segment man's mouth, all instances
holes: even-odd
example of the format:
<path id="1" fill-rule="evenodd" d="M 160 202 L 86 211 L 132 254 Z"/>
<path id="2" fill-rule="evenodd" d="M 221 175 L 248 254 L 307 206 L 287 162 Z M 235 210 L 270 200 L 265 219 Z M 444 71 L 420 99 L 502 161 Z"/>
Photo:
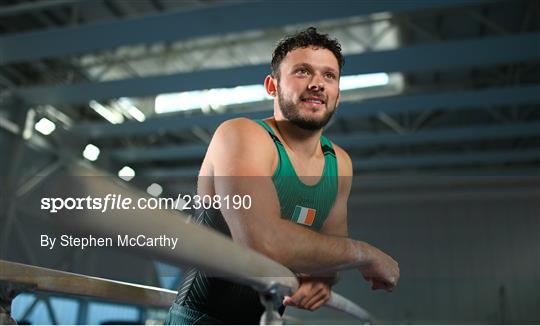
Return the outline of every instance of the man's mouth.
<path id="1" fill-rule="evenodd" d="M 321 105 L 325 103 L 325 102 L 322 98 L 318 97 L 310 96 L 308 97 L 302 97 L 301 100 L 303 102 L 315 104 L 317 104 Z"/>

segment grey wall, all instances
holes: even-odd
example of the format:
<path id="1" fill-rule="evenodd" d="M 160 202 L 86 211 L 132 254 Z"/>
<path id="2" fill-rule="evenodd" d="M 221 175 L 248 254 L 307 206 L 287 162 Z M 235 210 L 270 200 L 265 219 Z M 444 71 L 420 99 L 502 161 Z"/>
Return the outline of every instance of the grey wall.
<path id="1" fill-rule="evenodd" d="M 479 190 L 473 195 L 461 196 L 457 193 L 436 197 L 419 194 L 415 200 L 410 193 L 403 193 L 403 200 L 396 199 L 395 192 L 392 200 L 384 200 L 384 195 L 371 202 L 362 200 L 361 195 L 352 195 L 349 218 L 351 237 L 367 241 L 390 253 L 400 262 L 401 278 L 399 285 L 393 293 L 373 291 L 357 271 L 346 272 L 335 290 L 363 306 L 383 323 L 540 323 L 540 187 L 519 187 L 494 194 L 488 184 L 485 191 Z M 290 315 L 303 317 L 305 322 L 324 323 L 345 323 L 354 321 L 344 319 L 341 315 L 322 309 L 316 313 L 289 311 Z"/>

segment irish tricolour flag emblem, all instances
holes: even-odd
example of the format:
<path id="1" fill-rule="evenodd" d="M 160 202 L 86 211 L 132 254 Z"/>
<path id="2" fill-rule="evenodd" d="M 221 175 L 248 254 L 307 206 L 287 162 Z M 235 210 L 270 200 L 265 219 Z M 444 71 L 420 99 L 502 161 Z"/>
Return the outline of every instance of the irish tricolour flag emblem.
<path id="1" fill-rule="evenodd" d="M 294 212 L 293 217 L 296 222 L 300 224 L 311 226 L 314 221 L 316 213 L 315 209 L 308 208 L 296 205 Z"/>

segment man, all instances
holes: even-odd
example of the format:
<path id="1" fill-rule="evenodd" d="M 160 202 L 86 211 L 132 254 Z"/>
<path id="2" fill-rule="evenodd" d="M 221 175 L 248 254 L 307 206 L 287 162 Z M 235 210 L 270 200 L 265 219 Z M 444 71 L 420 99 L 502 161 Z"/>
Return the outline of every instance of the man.
<path id="1" fill-rule="evenodd" d="M 200 222 L 230 235 L 235 242 L 258 251 L 302 275 L 300 287 L 292 296 L 284 299 L 283 304 L 314 311 L 329 299 L 331 280 L 313 276 L 348 268 L 358 268 L 374 289 L 392 290 L 399 278 L 399 267 L 392 258 L 369 244 L 347 238 L 347 203 L 352 181 L 352 163 L 347 153 L 322 135 L 322 130 L 336 110 L 339 100 L 339 81 L 343 60 L 339 43 L 317 32 L 315 28 L 310 28 L 280 42 L 274 52 L 272 63 L 272 74 L 266 77 L 264 84 L 268 94 L 274 97 L 274 117 L 263 120 L 236 119 L 224 122 L 215 132 L 200 170 L 197 194 L 223 197 L 239 194 L 252 196 L 251 209 L 236 209 L 207 210 L 198 215 Z M 249 288 L 217 278 L 209 277 L 197 270 L 189 270 L 186 274 L 178 296 L 170 312 L 168 322 L 189 324 L 198 323 L 242 323 L 257 324 L 263 311 L 257 293 Z"/>

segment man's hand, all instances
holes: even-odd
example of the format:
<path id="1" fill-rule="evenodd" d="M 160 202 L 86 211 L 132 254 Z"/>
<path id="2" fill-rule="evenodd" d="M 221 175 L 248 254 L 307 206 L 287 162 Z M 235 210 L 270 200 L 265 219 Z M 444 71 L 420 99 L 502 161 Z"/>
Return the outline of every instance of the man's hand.
<path id="1" fill-rule="evenodd" d="M 298 308 L 313 311 L 317 309 L 328 301 L 330 298 L 331 289 L 328 280 L 317 278 L 302 278 L 300 281 L 300 285 L 296 292 L 291 296 L 286 296 L 283 301 L 283 305 L 294 306 Z"/>
<path id="2" fill-rule="evenodd" d="M 361 273 L 366 281 L 371 282 L 373 290 L 382 289 L 391 292 L 398 282 L 400 275 L 399 267 L 397 262 L 393 258 L 376 248 L 371 246 L 370 251 L 371 261 L 367 266 L 360 268 Z"/>

